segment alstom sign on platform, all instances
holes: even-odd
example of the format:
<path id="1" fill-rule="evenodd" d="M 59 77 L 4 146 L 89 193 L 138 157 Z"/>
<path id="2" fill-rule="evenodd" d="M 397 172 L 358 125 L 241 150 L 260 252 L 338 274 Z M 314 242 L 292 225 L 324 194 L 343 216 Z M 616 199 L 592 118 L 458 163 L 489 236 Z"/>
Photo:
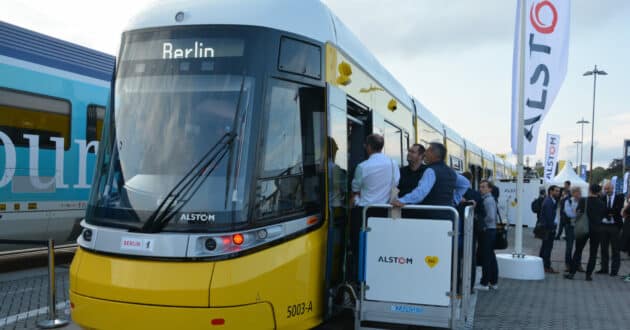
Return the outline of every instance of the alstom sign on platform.
<path id="1" fill-rule="evenodd" d="M 535 154 L 539 129 L 542 121 L 552 105 L 566 74 L 567 67 L 570 6 L 569 0 L 521 0 L 526 2 L 525 8 L 527 9 L 524 36 L 520 34 L 520 21 L 521 13 L 517 12 L 517 22 L 515 42 L 513 70 L 512 117 L 512 152 L 517 153 L 518 134 L 524 134 L 524 154 Z M 524 61 L 523 97 L 524 121 L 524 128 L 523 132 L 518 132 L 518 119 L 520 76 L 520 60 Z M 525 47 L 524 58 L 520 59 L 521 49 L 521 43 Z"/>

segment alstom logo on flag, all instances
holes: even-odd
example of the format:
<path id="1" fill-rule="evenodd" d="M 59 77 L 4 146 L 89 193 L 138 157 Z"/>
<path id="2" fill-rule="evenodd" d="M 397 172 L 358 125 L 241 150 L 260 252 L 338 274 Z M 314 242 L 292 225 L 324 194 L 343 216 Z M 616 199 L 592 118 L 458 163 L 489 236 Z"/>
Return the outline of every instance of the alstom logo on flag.
<path id="1" fill-rule="evenodd" d="M 570 0 L 519 0 L 526 2 L 525 7 L 527 11 L 524 35 L 520 34 L 520 3 L 517 12 L 513 68 L 512 103 L 512 147 L 513 153 L 517 153 L 518 134 L 523 134 L 524 140 L 524 154 L 535 154 L 539 129 L 542 121 L 552 105 L 566 75 L 568 54 L 570 5 Z M 522 132 L 518 132 L 518 126 L 519 90 L 523 87 L 523 118 L 524 128 Z M 519 75 L 520 60 L 524 60 L 524 80 Z M 521 49 L 521 43 L 525 47 L 524 58 L 520 59 Z M 522 79 L 524 86 L 519 86 Z"/>
<path id="2" fill-rule="evenodd" d="M 549 181 L 555 177 L 556 173 L 556 169 L 558 161 L 558 155 L 560 144 L 560 136 L 558 135 L 548 133 L 547 135 L 545 160 L 544 167 L 544 177 L 546 181 Z"/>

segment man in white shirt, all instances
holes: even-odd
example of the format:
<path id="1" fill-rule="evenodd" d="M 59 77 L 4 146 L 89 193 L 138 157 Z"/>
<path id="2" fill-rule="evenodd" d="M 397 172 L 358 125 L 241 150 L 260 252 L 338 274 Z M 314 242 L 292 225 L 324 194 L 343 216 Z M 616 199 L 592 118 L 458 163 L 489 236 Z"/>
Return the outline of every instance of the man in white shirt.
<path id="1" fill-rule="evenodd" d="M 400 178 L 400 173 L 396 164 L 387 156 L 382 153 L 384 143 L 384 139 L 381 135 L 375 134 L 367 136 L 365 146 L 368 159 L 357 165 L 352 182 L 352 188 L 354 204 L 362 207 L 372 204 L 380 204 L 389 203 L 391 188 L 397 186 Z"/>
<path id="2" fill-rule="evenodd" d="M 397 164 L 387 156 L 382 153 L 384 142 L 383 136 L 376 134 L 372 134 L 366 137 L 365 147 L 368 159 L 357 165 L 352 182 L 352 204 L 353 206 L 351 218 L 350 235 L 351 244 L 350 248 L 353 256 L 349 265 L 349 278 L 352 280 L 357 280 L 357 271 L 359 247 L 359 234 L 362 223 L 362 215 L 363 207 L 374 204 L 384 204 L 389 203 L 392 188 L 397 187 L 400 177 L 400 173 Z M 387 216 L 387 212 L 377 212 L 380 210 L 376 209 L 372 212 L 368 211 L 371 216 Z"/>

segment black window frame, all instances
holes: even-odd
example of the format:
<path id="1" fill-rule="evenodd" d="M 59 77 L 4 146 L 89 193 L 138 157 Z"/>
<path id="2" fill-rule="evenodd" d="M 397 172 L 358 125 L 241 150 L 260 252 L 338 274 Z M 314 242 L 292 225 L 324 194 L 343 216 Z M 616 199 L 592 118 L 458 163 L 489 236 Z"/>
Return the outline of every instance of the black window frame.
<path id="1" fill-rule="evenodd" d="M 280 77 L 271 76 L 266 81 L 265 86 L 263 113 L 260 117 L 265 125 L 261 125 L 260 130 L 261 139 L 258 148 L 258 163 L 254 174 L 252 204 L 252 218 L 255 226 L 283 222 L 319 212 L 323 209 L 324 179 L 324 171 L 322 162 L 324 158 L 324 140 L 326 136 L 326 122 L 325 87 L 299 81 L 291 80 Z M 302 139 L 300 139 L 302 156 L 301 172 L 285 175 L 265 176 L 265 153 L 268 141 L 267 132 L 270 115 L 271 95 L 272 87 L 278 85 L 294 87 L 299 94 L 299 88 L 312 88 L 321 90 L 321 119 L 320 134 L 321 141 L 314 140 L 317 135 L 313 132 L 313 148 L 319 148 L 320 159 L 314 159 L 313 164 L 304 164 L 306 148 L 305 143 L 303 112 L 306 110 L 299 109 L 300 133 Z M 290 178 L 299 177 L 302 201 L 301 206 L 286 210 L 276 210 L 261 215 L 259 208 L 259 199 L 258 190 L 260 182 L 265 181 Z M 316 203 L 308 203 L 305 198 L 307 188 L 305 179 L 309 170 L 311 179 L 320 176 L 317 181 L 317 193 L 318 197 Z"/>
<path id="2" fill-rule="evenodd" d="M 281 36 L 279 43 L 277 70 L 279 71 L 312 79 L 318 80 L 318 81 L 322 79 L 322 68 L 323 66 L 322 61 L 322 46 L 299 39 L 294 38 L 287 36 Z M 282 51 L 287 49 L 282 46 L 287 45 L 291 45 L 288 43 L 294 43 L 293 45 L 299 46 L 301 43 L 304 47 L 308 46 L 312 47 L 318 51 L 318 55 L 317 57 L 319 66 L 318 67 L 317 73 L 311 74 L 313 75 L 307 73 L 306 68 L 300 72 L 292 69 L 283 64 L 283 55 L 288 53 Z"/>
<path id="3" fill-rule="evenodd" d="M 45 100 L 53 100 L 59 102 L 67 103 L 68 114 L 61 114 L 67 116 L 68 124 L 68 128 L 67 137 L 60 135 L 46 134 L 42 134 L 41 131 L 31 130 L 30 133 L 28 129 L 13 127 L 16 131 L 20 132 L 19 137 L 15 132 L 11 134 L 5 130 L 4 132 L 12 141 L 15 147 L 29 147 L 29 143 L 24 140 L 23 134 L 35 134 L 40 136 L 38 149 L 51 150 L 56 150 L 56 144 L 48 140 L 51 137 L 64 137 L 64 145 L 63 150 L 66 151 L 70 150 L 72 139 L 72 131 L 73 115 L 72 102 L 67 99 L 44 94 L 30 92 L 22 90 L 14 89 L 0 86 L 0 91 L 22 95 L 28 97 L 33 97 Z M 52 111 L 44 110 L 46 109 L 24 106 L 20 106 L 20 109 L 52 113 Z M 48 139 L 43 139 L 42 137 L 46 137 Z M 6 104 L 8 106 L 12 105 Z"/>

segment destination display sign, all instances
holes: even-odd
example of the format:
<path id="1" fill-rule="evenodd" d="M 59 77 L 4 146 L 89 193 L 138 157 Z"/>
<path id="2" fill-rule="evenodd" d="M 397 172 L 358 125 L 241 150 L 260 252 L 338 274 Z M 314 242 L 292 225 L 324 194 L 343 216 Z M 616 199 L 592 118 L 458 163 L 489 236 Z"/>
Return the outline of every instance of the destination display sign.
<path id="1" fill-rule="evenodd" d="M 160 60 L 195 59 L 206 59 L 226 57 L 241 57 L 244 53 L 244 40 L 235 38 L 186 38 L 184 39 L 160 39 L 145 41 L 132 42 L 126 44 L 122 56 L 123 60 Z"/>

